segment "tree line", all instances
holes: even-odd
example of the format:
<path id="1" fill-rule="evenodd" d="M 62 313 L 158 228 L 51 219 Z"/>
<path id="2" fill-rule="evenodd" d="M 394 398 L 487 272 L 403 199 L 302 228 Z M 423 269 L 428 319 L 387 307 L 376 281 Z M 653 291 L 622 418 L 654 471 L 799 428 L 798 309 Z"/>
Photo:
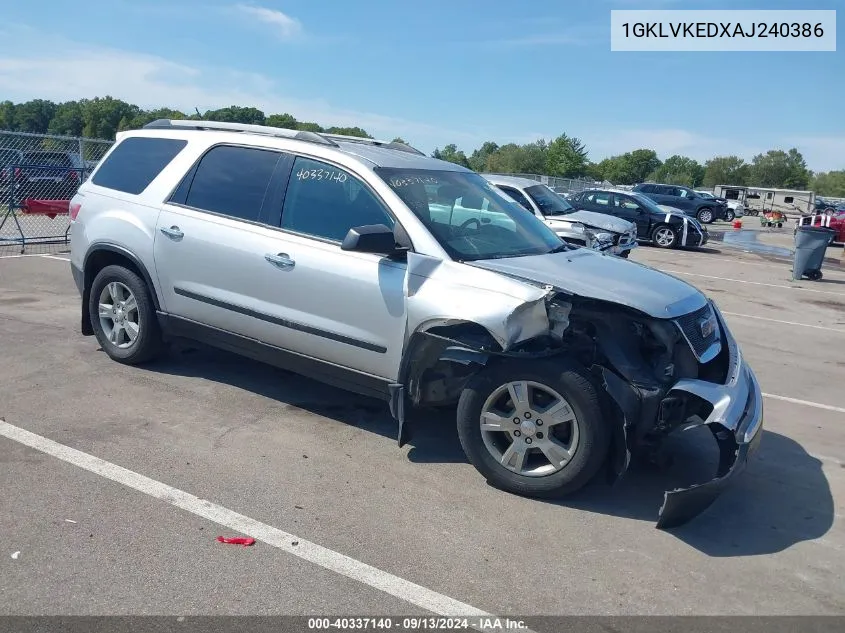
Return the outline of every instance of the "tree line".
<path id="1" fill-rule="evenodd" d="M 811 189 L 824 196 L 845 197 L 845 170 L 812 173 L 798 149 L 773 149 L 755 156 L 749 161 L 734 155 L 714 157 L 702 163 L 690 157 L 677 155 L 661 160 L 654 150 L 644 148 L 592 162 L 584 141 L 564 133 L 551 141 L 541 140 L 525 144 L 486 142 L 468 155 L 453 143 L 434 150 L 433 157 L 460 164 L 479 172 L 542 174 L 567 178 L 584 178 L 626 185 L 649 181 L 698 187 L 725 184 L 796 189 Z M 0 130 L 75 136 L 113 140 L 117 132 L 139 128 L 156 119 L 197 119 L 267 125 L 284 128 L 372 138 L 361 127 L 323 126 L 315 122 L 301 121 L 287 113 L 267 115 L 255 107 L 233 106 L 189 114 L 170 108 L 148 109 L 108 96 L 59 103 L 38 99 L 22 103 L 0 102 Z"/>

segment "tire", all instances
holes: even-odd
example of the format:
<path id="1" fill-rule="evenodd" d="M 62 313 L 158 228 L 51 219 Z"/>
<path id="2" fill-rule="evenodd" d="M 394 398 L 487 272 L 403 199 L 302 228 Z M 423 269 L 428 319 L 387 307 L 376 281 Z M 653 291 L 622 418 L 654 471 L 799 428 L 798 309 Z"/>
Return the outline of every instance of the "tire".
<path id="1" fill-rule="evenodd" d="M 727 222 L 733 222 L 736 216 L 734 212 L 734 211 L 730 209 L 726 211 L 725 220 Z"/>
<path id="2" fill-rule="evenodd" d="M 626 259 L 628 259 L 629 258 L 630 250 L 627 250 L 619 254 L 619 257 Z"/>
<path id="3" fill-rule="evenodd" d="M 600 392 L 582 369 L 557 359 L 553 362 L 531 361 L 506 361 L 489 366 L 474 376 L 460 396 L 457 411 L 457 430 L 462 447 L 470 463 L 494 486 L 515 494 L 538 497 L 560 497 L 578 490 L 590 481 L 606 461 L 611 440 L 610 421 L 604 413 Z M 490 410 L 490 401 L 512 402 L 506 385 L 520 380 L 531 387 L 524 391 L 532 394 L 534 416 L 524 413 L 516 419 L 523 420 L 518 427 L 511 421 L 518 411 L 504 412 L 503 426 L 513 430 L 505 432 L 482 431 L 482 413 Z M 520 434 L 533 421 L 542 422 L 538 394 L 549 393 L 544 389 L 561 396 L 563 417 L 574 416 L 574 422 L 535 425 L 533 435 L 530 429 Z M 565 446 L 565 440 L 559 439 L 568 433 L 570 453 L 568 459 L 555 465 L 545 454 L 551 438 L 547 433 L 553 433 L 558 446 Z M 529 475 L 515 471 L 516 465 L 508 469 L 502 462 L 517 443 L 526 452 L 525 469 L 534 468 Z M 534 447 L 526 444 L 532 436 Z M 504 400 L 494 400 L 502 392 Z M 566 453 L 552 453 L 561 456 Z"/>
<path id="4" fill-rule="evenodd" d="M 91 287 L 89 299 L 89 312 L 91 324 L 95 335 L 102 348 L 111 359 L 124 364 L 135 365 L 149 361 L 159 355 L 163 347 L 161 334 L 150 292 L 145 282 L 134 272 L 117 264 L 103 268 L 96 276 Z M 100 304 L 113 307 L 112 313 L 101 318 L 100 311 Z M 119 308 L 131 305 L 127 292 L 135 299 L 135 309 L 130 308 L 124 312 Z M 134 331 L 135 338 L 130 337 Z M 115 300 L 115 292 L 119 295 Z"/>
<path id="5" fill-rule="evenodd" d="M 713 222 L 715 218 L 715 214 L 712 208 L 708 207 L 704 207 L 699 209 L 696 216 L 699 221 L 704 224 L 709 224 Z"/>
<path id="6" fill-rule="evenodd" d="M 665 224 L 663 224 L 656 227 L 653 231 L 651 237 L 652 243 L 659 248 L 670 249 L 675 248 L 678 243 L 678 238 L 677 231 L 670 226 Z"/>

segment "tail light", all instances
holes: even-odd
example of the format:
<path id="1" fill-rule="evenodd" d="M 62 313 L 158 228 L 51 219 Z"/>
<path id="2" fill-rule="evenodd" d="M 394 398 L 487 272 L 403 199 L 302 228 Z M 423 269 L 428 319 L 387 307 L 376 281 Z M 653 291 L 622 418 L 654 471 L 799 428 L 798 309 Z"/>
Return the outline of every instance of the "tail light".
<path id="1" fill-rule="evenodd" d="M 75 221 L 81 209 L 81 203 L 71 201 L 69 205 L 69 213 L 71 221 Z"/>
<path id="2" fill-rule="evenodd" d="M 16 180 L 21 178 L 22 174 L 21 168 L 17 167 L 14 170 L 14 176 Z"/>

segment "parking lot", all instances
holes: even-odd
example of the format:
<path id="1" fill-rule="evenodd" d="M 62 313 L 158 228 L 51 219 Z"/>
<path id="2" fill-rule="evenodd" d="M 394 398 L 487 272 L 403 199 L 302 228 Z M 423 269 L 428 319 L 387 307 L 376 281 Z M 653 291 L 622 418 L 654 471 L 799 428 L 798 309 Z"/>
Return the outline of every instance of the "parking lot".
<path id="1" fill-rule="evenodd" d="M 717 450 L 707 430 L 697 429 L 672 439 L 676 459 L 667 471 L 639 467 L 613 488 L 600 481 L 559 504 L 522 498 L 492 489 L 465 460 L 448 415 L 420 411 L 414 416 L 410 444 L 397 448 L 395 424 L 384 405 L 218 351 L 177 349 L 164 361 L 133 369 L 110 361 L 93 338 L 79 335 L 79 300 L 64 253 L 18 256 L 8 250 L 0 260 L 0 419 L 0 505 L 0 614 L 353 614 L 366 615 L 453 613 L 469 608 L 495 614 L 845 614 L 845 292 L 845 267 L 826 265 L 822 282 L 790 282 L 789 262 L 732 249 L 715 241 L 693 253 L 638 247 L 631 258 L 679 276 L 717 300 L 765 392 L 765 436 L 748 469 L 706 513 L 684 527 L 662 532 L 654 527 L 664 490 L 711 478 Z M 253 548 L 220 544 L 217 535 L 258 537 Z"/>

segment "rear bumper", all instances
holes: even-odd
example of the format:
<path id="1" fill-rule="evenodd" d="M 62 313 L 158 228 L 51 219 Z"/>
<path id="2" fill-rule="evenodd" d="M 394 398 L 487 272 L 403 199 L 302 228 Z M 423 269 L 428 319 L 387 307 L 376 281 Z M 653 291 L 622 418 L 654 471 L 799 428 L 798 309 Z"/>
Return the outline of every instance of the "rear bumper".
<path id="1" fill-rule="evenodd" d="M 723 318 L 714 305 L 714 310 L 727 343 L 729 358 L 729 375 L 724 385 L 698 380 L 681 380 L 672 388 L 671 392 L 686 392 L 709 402 L 713 412 L 701 423 L 708 425 L 720 448 L 720 459 L 715 477 L 708 482 L 690 487 L 666 492 L 663 506 L 660 510 L 657 528 L 669 528 L 682 525 L 706 510 L 729 484 L 745 469 L 749 458 L 757 449 L 761 440 L 763 425 L 763 406 L 761 389 L 754 373 L 742 357 L 741 351 L 726 326 Z"/>
<path id="2" fill-rule="evenodd" d="M 84 283 L 83 272 L 71 262 L 70 266 L 73 279 L 78 291 L 81 297 L 83 293 Z"/>

